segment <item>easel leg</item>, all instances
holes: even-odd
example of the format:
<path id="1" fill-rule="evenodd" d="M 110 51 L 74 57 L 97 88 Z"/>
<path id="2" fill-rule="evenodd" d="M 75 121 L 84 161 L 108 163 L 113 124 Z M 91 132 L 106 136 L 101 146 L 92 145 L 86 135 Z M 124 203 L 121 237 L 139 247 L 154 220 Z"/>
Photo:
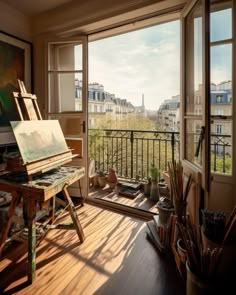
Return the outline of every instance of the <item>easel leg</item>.
<path id="1" fill-rule="evenodd" d="M 26 198 L 28 199 L 23 201 L 27 202 L 26 203 L 27 222 L 28 232 L 28 280 L 31 284 L 34 280 L 36 275 L 36 227 L 35 223 L 36 205 L 36 201 L 30 198 Z"/>
<path id="2" fill-rule="evenodd" d="M 70 214 L 76 230 L 79 238 L 81 242 L 81 243 L 85 240 L 85 236 L 81 225 L 76 211 L 73 203 L 71 199 L 67 190 L 67 186 L 66 185 L 62 191 L 65 199 L 67 201 L 69 206 L 68 207 Z"/>
<path id="3" fill-rule="evenodd" d="M 80 179 L 79 178 L 78 182 L 80 194 L 81 202 L 81 206 L 84 206 L 84 199 L 82 195 L 82 191 Z"/>
<path id="4" fill-rule="evenodd" d="M 5 242 L 7 238 L 10 228 L 12 222 L 12 218 L 14 214 L 15 209 L 17 205 L 18 204 L 20 199 L 20 195 L 18 193 L 14 192 L 12 192 L 12 200 L 8 212 L 7 217 L 8 215 L 8 220 L 5 228 L 2 235 L 0 242 L 0 257 L 1 257 Z"/>

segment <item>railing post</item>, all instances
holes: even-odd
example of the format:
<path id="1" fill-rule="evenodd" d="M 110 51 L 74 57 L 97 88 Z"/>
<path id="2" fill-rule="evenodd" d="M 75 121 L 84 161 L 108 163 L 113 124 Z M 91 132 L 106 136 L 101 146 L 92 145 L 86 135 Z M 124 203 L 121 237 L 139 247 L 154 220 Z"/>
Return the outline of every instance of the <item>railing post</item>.
<path id="1" fill-rule="evenodd" d="M 171 148 L 172 158 L 172 162 L 174 162 L 175 158 L 174 152 L 175 148 L 175 136 L 174 132 L 172 132 L 171 137 Z"/>
<path id="2" fill-rule="evenodd" d="M 130 139 L 131 145 L 131 179 L 133 179 L 133 147 L 134 137 L 134 133 L 132 130 L 131 133 Z M 127 163 L 126 164 L 127 166 Z"/>

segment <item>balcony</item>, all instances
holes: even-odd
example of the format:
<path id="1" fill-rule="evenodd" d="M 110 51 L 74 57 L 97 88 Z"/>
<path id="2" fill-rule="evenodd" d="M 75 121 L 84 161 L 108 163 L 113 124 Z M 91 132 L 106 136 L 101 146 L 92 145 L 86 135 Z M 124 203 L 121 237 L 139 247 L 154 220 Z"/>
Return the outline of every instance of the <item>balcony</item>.
<path id="1" fill-rule="evenodd" d="M 127 130 L 107 129 L 103 130 L 97 129 L 89 129 L 89 150 L 90 158 L 94 158 L 96 165 L 96 169 L 105 172 L 111 167 L 115 168 L 119 177 L 131 180 L 139 179 L 143 179 L 149 175 L 151 165 L 157 166 L 160 172 L 167 170 L 168 161 L 179 160 L 179 132 L 167 132 L 143 130 Z"/>
<path id="2" fill-rule="evenodd" d="M 128 181 L 144 182 L 142 181 L 149 176 L 150 167 L 153 165 L 158 167 L 161 177 L 163 172 L 167 170 L 168 162 L 180 159 L 180 141 L 178 132 L 171 132 L 142 130 L 95 129 L 89 129 L 89 154 L 90 158 L 95 160 L 96 171 L 108 172 L 109 167 L 113 167 L 116 171 L 119 178 Z M 135 198 L 131 199 L 120 196 L 114 191 L 109 190 L 108 186 L 105 188 L 92 188 L 90 192 L 90 197 L 102 200 L 107 204 L 111 202 L 120 205 L 127 210 L 131 208 L 139 210 L 139 213 L 144 211 L 152 214 L 157 213 L 156 204 L 146 198 L 142 192 Z M 231 135 L 211 134 L 211 167 L 212 173 L 230 174 L 232 169 L 231 152 Z M 195 137 L 195 146 L 197 148 L 199 133 Z"/>
<path id="3" fill-rule="evenodd" d="M 180 159 L 180 151 L 179 132 L 165 131 L 135 130 L 109 129 L 89 129 L 89 154 L 90 158 L 94 159 L 96 164 L 96 170 L 102 171 L 107 173 L 110 166 L 116 170 L 118 177 L 133 180 L 140 179 L 142 180 L 149 175 L 150 167 L 153 165 L 159 168 L 160 173 L 164 172 L 167 168 L 169 161 L 178 160 Z M 211 162 L 212 172 L 224 174 L 231 174 L 231 135 L 221 134 L 215 134 L 211 133 Z M 197 141 L 194 145 L 197 146 Z M 198 137 L 196 133 L 196 140 Z"/>

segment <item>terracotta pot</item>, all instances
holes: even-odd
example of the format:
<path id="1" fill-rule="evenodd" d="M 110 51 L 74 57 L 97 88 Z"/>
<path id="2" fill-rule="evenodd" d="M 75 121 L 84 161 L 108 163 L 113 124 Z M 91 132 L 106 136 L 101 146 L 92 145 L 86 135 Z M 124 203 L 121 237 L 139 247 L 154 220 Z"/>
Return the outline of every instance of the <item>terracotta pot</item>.
<path id="1" fill-rule="evenodd" d="M 118 182 L 118 178 L 116 172 L 113 168 L 109 168 L 109 172 L 107 178 L 107 182 L 110 188 L 113 189 L 115 188 Z"/>
<path id="2" fill-rule="evenodd" d="M 109 172 L 107 177 L 107 181 L 112 183 L 116 183 L 118 182 L 118 178 L 117 177 L 116 172 L 113 168 L 109 168 Z"/>

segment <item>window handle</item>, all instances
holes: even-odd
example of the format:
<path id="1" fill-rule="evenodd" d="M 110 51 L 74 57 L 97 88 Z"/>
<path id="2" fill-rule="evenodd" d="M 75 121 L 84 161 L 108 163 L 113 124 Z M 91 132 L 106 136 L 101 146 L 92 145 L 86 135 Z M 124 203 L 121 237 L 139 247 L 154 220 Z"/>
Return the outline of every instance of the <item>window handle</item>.
<path id="1" fill-rule="evenodd" d="M 205 127 L 203 126 L 202 125 L 201 130 L 199 137 L 197 146 L 195 154 L 195 157 L 198 157 L 199 156 L 200 148 L 202 145 L 202 143 L 204 139 L 205 131 Z"/>
<path id="2" fill-rule="evenodd" d="M 82 130 L 84 134 L 85 132 L 85 121 L 83 121 L 81 125 L 82 125 Z"/>

